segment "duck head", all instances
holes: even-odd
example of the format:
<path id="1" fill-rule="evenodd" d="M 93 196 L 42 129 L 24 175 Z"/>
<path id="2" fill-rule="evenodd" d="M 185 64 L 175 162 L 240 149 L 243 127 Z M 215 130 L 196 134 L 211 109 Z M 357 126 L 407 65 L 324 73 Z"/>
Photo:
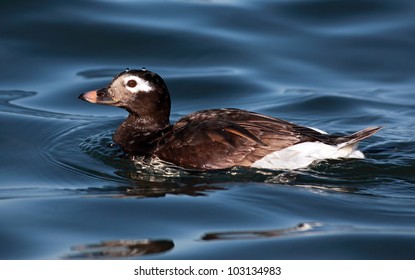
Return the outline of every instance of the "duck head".
<path id="1" fill-rule="evenodd" d="M 160 122 L 164 123 L 169 120 L 170 110 L 170 96 L 166 85 L 162 78 L 157 74 L 142 68 L 141 70 L 127 70 L 120 73 L 114 77 L 111 83 L 107 86 L 98 90 L 94 90 L 81 94 L 78 98 L 91 103 L 114 106 L 126 109 L 130 114 L 140 118 L 148 119 L 151 122 Z"/>

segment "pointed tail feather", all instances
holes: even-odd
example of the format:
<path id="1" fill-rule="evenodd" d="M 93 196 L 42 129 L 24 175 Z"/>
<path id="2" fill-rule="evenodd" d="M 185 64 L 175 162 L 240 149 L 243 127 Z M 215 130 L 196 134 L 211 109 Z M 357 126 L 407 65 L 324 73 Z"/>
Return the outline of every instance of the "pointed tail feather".
<path id="1" fill-rule="evenodd" d="M 347 136 L 342 136 L 338 138 L 335 140 L 339 147 L 340 148 L 355 144 L 360 141 L 371 136 L 383 128 L 381 127 L 369 127 L 357 132 Z"/>

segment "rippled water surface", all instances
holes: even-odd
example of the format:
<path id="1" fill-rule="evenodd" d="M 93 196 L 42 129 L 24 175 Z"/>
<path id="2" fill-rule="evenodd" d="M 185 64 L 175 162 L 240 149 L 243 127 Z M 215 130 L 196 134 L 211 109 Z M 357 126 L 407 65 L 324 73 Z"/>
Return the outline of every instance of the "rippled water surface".
<path id="1" fill-rule="evenodd" d="M 0 190 L 0 259 L 77 259 L 110 258 L 171 259 L 415 259 L 415 89 L 415 26 L 413 1 L 325 1 L 321 0 L 273 1 L 224 0 L 164 1 L 98 0 L 78 1 L 16 1 L 2 2 L 0 12 Z M 337 133 L 350 133 L 368 126 L 384 126 L 383 130 L 360 144 L 367 159 L 322 162 L 309 169 L 288 172 L 237 168 L 213 172 L 190 172 L 167 166 L 143 164 L 128 158 L 112 143 L 111 135 L 127 114 L 124 110 L 88 104 L 77 99 L 79 93 L 106 85 L 116 73 L 126 68 L 140 68 L 144 66 L 165 78 L 172 97 L 172 122 L 197 109 L 235 107 L 251 110 Z"/>

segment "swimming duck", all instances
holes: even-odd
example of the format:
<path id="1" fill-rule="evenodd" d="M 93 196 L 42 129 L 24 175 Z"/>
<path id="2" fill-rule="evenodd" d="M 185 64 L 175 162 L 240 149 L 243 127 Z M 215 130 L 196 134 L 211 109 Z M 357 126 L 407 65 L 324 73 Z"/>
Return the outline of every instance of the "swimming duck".
<path id="1" fill-rule="evenodd" d="M 299 125 L 280 119 L 244 110 L 231 108 L 203 110 L 192 113 L 171 124 L 169 119 L 171 104 L 168 88 L 162 78 L 158 74 L 144 69 L 139 70 L 127 70 L 116 75 L 108 86 L 81 94 L 78 98 L 93 103 L 114 106 L 126 109 L 129 114 L 125 121 L 120 125 L 113 136 L 113 140 L 129 155 L 138 155 L 157 158 L 184 168 L 200 170 L 224 169 L 237 166 L 272 169 L 293 169 L 304 168 L 317 161 L 327 159 L 354 158 L 364 158 L 363 153 L 357 150 L 358 142 L 376 133 L 382 127 L 370 127 L 349 135 L 331 135 L 320 130 Z"/>

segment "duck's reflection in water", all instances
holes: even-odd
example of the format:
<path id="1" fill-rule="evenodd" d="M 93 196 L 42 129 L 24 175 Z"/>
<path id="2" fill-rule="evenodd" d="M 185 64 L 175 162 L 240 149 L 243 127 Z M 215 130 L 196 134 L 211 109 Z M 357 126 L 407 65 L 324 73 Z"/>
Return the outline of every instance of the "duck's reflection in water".
<path id="1" fill-rule="evenodd" d="M 145 255 L 165 252 L 170 250 L 175 246 L 172 240 L 152 240 L 146 239 L 144 240 L 122 240 L 104 241 L 94 244 L 79 245 L 71 248 L 73 252 L 63 257 L 63 259 L 106 259 L 127 258 L 131 258 Z"/>
<path id="2" fill-rule="evenodd" d="M 216 186 L 202 185 L 196 186 L 187 186 L 166 188 L 165 186 L 161 187 L 129 187 L 125 189 L 124 194 L 127 197 L 160 197 L 164 196 L 168 194 L 173 195 L 201 196 L 206 196 L 210 192 L 221 190 L 225 190 L 225 188 L 220 187 Z"/>
<path id="3" fill-rule="evenodd" d="M 88 188 L 86 191 L 88 196 L 109 197 L 114 198 L 146 198 L 163 197 L 167 195 L 175 195 L 198 196 L 205 196 L 209 195 L 209 193 L 217 191 L 226 190 L 226 188 L 218 186 L 212 185 L 188 185 L 180 186 L 173 184 L 163 184 L 151 182 L 145 182 L 140 184 L 128 186 L 109 187 L 95 188 Z"/>

